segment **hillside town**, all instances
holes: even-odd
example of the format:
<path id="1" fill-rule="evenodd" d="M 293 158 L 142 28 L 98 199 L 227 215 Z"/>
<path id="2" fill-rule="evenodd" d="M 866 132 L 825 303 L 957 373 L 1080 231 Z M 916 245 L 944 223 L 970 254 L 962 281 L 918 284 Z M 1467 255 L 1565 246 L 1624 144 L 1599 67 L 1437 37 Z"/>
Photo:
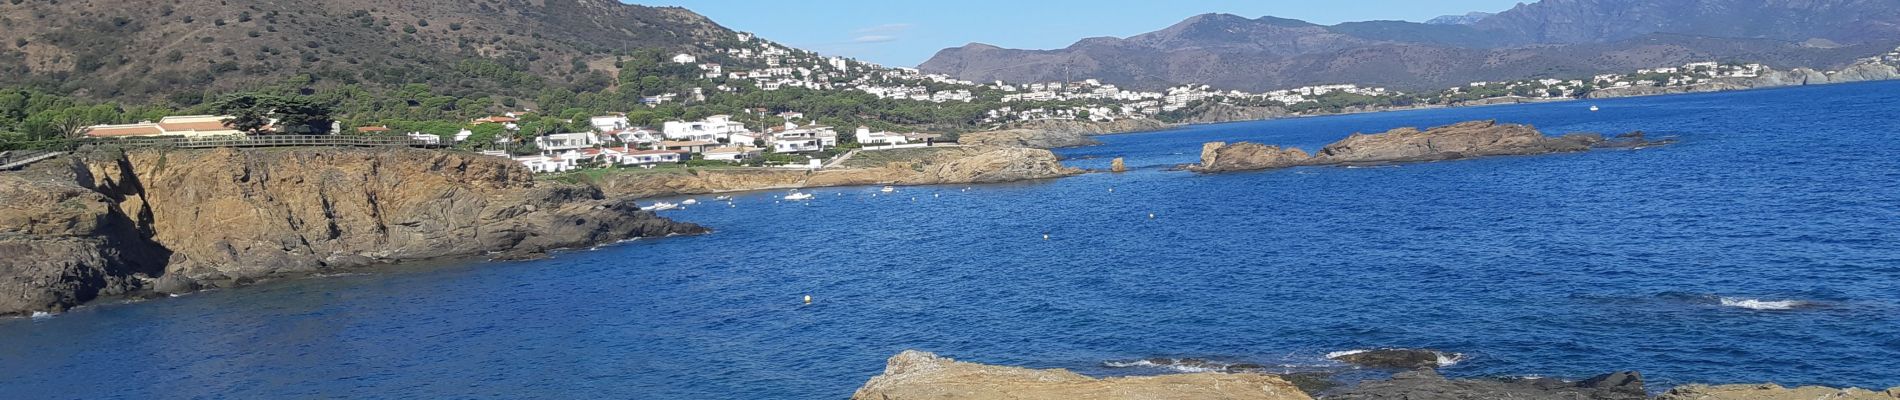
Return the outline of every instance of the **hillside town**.
<path id="1" fill-rule="evenodd" d="M 1092 78 L 1071 82 L 1010 83 L 1001 81 L 977 83 L 908 68 L 894 68 L 792 48 L 740 32 L 730 46 L 708 54 L 675 54 L 666 61 L 698 70 L 714 90 L 725 92 L 801 90 L 862 92 L 883 99 L 938 103 L 976 104 L 986 107 L 979 124 L 995 128 L 1029 121 L 1064 120 L 1103 123 L 1134 119 L 1154 119 L 1169 123 L 1182 112 L 1209 104 L 1281 108 L 1302 115 L 1425 105 L 1447 106 L 1588 98 L 1596 91 L 1650 87 L 1683 87 L 1725 80 L 1758 78 L 1775 70 L 1761 64 L 1707 61 L 1571 79 L 1546 78 L 1471 83 L 1428 94 L 1349 84 L 1314 85 L 1255 93 L 1196 84 L 1176 86 L 1157 92 L 1124 89 Z M 624 113 L 593 116 L 584 122 L 546 115 L 527 109 L 467 121 L 464 128 L 452 135 L 394 131 L 386 126 L 354 127 L 357 134 L 406 136 L 420 143 L 485 149 L 481 153 L 513 159 L 535 172 L 556 173 L 597 166 L 647 168 L 671 165 L 738 165 L 773 168 L 820 169 L 847 150 L 937 145 L 947 132 L 895 132 L 863 126 L 829 127 L 797 110 L 772 113 L 761 107 L 739 116 L 726 114 L 666 121 L 655 126 L 639 126 Z M 220 123 L 226 115 L 171 116 L 155 122 L 86 127 L 88 137 L 200 137 L 243 134 Z M 512 134 L 482 135 L 477 131 L 517 132 L 523 119 L 556 119 L 564 126 L 585 126 L 589 128 L 542 134 L 529 141 Z M 641 97 L 639 106 L 703 102 L 709 94 L 698 90 Z M 1900 66 L 1900 48 L 1861 62 Z"/>

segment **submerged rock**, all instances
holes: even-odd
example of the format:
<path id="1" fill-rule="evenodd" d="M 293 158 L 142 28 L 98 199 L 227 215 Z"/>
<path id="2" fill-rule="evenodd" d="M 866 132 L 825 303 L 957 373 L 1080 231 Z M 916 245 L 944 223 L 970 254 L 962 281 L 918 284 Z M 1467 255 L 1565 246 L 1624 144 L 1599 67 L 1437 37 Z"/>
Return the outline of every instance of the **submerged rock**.
<path id="1" fill-rule="evenodd" d="M 1486 379 L 1448 380 L 1429 368 L 1395 374 L 1390 380 L 1367 382 L 1356 387 L 1324 397 L 1328 399 L 1349 400 L 1399 399 L 1418 400 L 1511 399 L 1536 400 L 1540 399 L 1585 400 L 1642 400 L 1647 398 L 1640 375 L 1633 372 L 1623 372 L 1601 376 L 1580 382 L 1572 382 L 1543 378 L 1496 380 Z"/>
<path id="2" fill-rule="evenodd" d="M 1892 388 L 1879 392 L 1857 388 L 1840 389 L 1815 386 L 1788 388 L 1772 384 L 1759 385 L 1723 385 L 1719 386 L 1697 385 L 1685 385 L 1674 388 L 1659 396 L 1656 400 L 1808 400 L 1812 399 L 1849 400 L 1889 400 L 1900 399 L 1900 387 Z"/>
<path id="3" fill-rule="evenodd" d="M 1343 352 L 1328 357 L 1334 360 L 1364 367 L 1400 369 L 1436 368 L 1448 365 L 1456 362 L 1460 355 L 1420 349 L 1378 349 L 1370 350 Z"/>
<path id="4" fill-rule="evenodd" d="M 890 358 L 884 373 L 871 379 L 851 396 L 855 400 L 973 399 L 1226 399 L 1306 400 L 1311 398 L 1288 381 L 1271 375 L 1251 374 L 1202 373 L 1096 379 L 1060 369 L 1040 370 L 960 362 L 930 353 L 910 350 Z"/>

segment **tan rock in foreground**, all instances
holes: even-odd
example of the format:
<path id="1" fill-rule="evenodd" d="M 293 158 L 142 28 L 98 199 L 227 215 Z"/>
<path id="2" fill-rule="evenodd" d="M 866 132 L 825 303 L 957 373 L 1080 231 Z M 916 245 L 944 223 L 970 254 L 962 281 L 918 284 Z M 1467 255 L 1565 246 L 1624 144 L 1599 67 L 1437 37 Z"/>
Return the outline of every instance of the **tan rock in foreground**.
<path id="1" fill-rule="evenodd" d="M 1788 388 L 1772 384 L 1752 385 L 1751 384 L 1714 386 L 1702 385 L 1686 385 L 1673 388 L 1656 399 L 1661 400 L 1863 400 L 1889 400 L 1900 399 L 1900 388 L 1892 388 L 1882 392 L 1878 392 L 1856 388 L 1840 389 L 1815 386 Z"/>
<path id="2" fill-rule="evenodd" d="M 885 373 L 870 380 L 852 396 L 857 400 L 967 399 L 1245 399 L 1310 400 L 1309 396 L 1287 381 L 1272 375 L 1205 373 L 1096 379 L 1061 369 L 1041 370 L 960 362 L 930 353 L 910 350 L 890 358 Z"/>

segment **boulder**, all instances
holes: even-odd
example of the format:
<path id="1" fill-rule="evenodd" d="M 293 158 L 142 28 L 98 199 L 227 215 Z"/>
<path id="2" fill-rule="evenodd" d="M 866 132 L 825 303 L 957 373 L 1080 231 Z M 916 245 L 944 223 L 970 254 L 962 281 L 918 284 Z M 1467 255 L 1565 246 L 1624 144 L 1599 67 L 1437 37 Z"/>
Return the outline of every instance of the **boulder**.
<path id="1" fill-rule="evenodd" d="M 1296 148 L 1288 148 L 1245 142 L 1230 145 L 1220 142 L 1213 142 L 1204 145 L 1201 164 L 1189 169 L 1201 172 L 1215 172 L 1238 171 L 1283 168 L 1310 164 L 1312 156 L 1301 150 Z"/>
<path id="2" fill-rule="evenodd" d="M 1111 162 L 1110 171 L 1117 173 L 1126 172 L 1127 170 L 1124 159 L 1121 157 L 1116 157 Z"/>
<path id="3" fill-rule="evenodd" d="M 1447 354 L 1432 350 L 1412 349 L 1378 349 L 1349 352 L 1329 357 L 1334 360 L 1364 367 L 1400 369 L 1437 368 L 1457 358 L 1457 354 Z"/>
<path id="4" fill-rule="evenodd" d="M 1841 400 L 1891 400 L 1900 399 L 1900 387 L 1892 388 L 1880 392 L 1856 388 L 1839 389 L 1826 387 L 1808 386 L 1788 388 L 1773 384 L 1744 385 L 1711 386 L 1707 385 L 1686 385 L 1673 388 L 1656 398 L 1659 400 L 1807 400 L 1818 399 Z"/>
<path id="5" fill-rule="evenodd" d="M 969 400 L 1002 399 L 1133 399 L 1156 400 L 1183 399 L 1236 399 L 1309 400 L 1309 396 L 1287 381 L 1275 376 L 1260 374 L 1203 373 L 1097 379 L 1060 369 L 1042 370 L 966 363 L 924 352 L 906 351 L 891 358 L 884 373 L 872 378 L 853 394 L 852 400 L 869 400 L 964 399 Z"/>

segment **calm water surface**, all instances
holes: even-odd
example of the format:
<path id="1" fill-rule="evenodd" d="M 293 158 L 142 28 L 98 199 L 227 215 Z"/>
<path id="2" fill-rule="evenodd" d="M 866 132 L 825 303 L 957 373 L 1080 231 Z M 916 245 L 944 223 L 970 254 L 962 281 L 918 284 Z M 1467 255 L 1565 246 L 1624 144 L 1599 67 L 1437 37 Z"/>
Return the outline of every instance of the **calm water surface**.
<path id="1" fill-rule="evenodd" d="M 1157 373 L 1161 370 L 1105 367 L 1106 362 L 1153 357 L 1199 357 L 1293 368 L 1341 368 L 1322 357 L 1327 352 L 1374 347 L 1424 347 L 1467 354 L 1444 373 L 1461 376 L 1534 375 L 1577 378 L 1614 370 L 1639 369 L 1658 387 L 1685 382 L 1898 386 L 1900 374 L 1900 82 L 1720 94 L 1392 113 L 1231 124 L 1105 137 L 1105 146 L 1062 151 L 1077 166 L 1101 168 L 1114 156 L 1127 156 L 1134 172 L 1005 185 L 906 188 L 874 198 L 875 188 L 822 189 L 810 204 L 774 203 L 775 192 L 742 195 L 733 207 L 705 205 L 666 214 L 717 228 L 715 235 L 639 241 L 532 262 L 401 268 L 391 273 L 303 280 L 140 303 L 94 306 L 50 318 L 0 321 L 0 398 L 525 397 L 844 399 L 896 352 L 914 347 L 966 360 L 1107 374 Z M 1642 130 L 1683 140 L 1673 147 L 1368 168 L 1312 168 L 1205 176 L 1164 170 L 1194 160 L 1203 140 L 1246 140 L 1315 148 L 1354 132 L 1492 118 L 1535 125 L 1549 132 Z"/>

